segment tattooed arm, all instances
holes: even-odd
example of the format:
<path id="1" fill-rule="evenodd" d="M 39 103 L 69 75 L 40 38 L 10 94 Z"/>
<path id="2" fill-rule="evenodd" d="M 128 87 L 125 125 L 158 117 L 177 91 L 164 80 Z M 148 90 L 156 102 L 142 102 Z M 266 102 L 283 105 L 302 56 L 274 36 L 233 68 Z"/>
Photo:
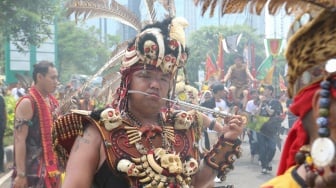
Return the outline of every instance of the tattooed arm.
<path id="1" fill-rule="evenodd" d="M 14 124 L 15 122 L 14 137 L 14 145 L 15 161 L 16 171 L 18 175 L 14 180 L 13 185 L 13 187 L 17 187 L 18 188 L 27 186 L 27 178 L 25 177 L 26 173 L 26 140 L 28 133 L 28 125 L 31 120 L 33 116 L 33 110 L 31 101 L 27 98 L 25 98 L 20 101 L 17 106 L 15 113 L 15 119 Z"/>
<path id="2" fill-rule="evenodd" d="M 92 126 L 88 126 L 85 130 L 83 136 L 78 136 L 73 146 L 67 163 L 65 179 L 62 188 L 90 188 L 91 186 L 94 175 L 99 167 L 105 159 L 105 154 L 102 145 L 102 140 L 99 132 L 96 127 Z"/>

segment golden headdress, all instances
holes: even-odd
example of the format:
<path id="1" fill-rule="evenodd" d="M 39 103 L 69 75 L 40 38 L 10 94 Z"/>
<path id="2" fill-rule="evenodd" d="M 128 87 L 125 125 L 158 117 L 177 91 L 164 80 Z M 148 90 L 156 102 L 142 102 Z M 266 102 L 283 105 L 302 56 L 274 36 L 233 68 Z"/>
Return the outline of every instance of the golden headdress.
<path id="1" fill-rule="evenodd" d="M 292 26 L 291 30 L 295 30 L 298 26 L 300 22 L 308 21 L 308 23 L 304 24 L 300 29 L 295 32 L 293 36 L 289 38 L 288 46 L 286 50 L 286 57 L 288 61 L 288 80 L 289 86 L 288 90 L 289 96 L 295 96 L 300 90 L 314 82 L 319 81 L 323 78 L 323 73 L 325 69 L 325 65 L 328 60 L 336 58 L 336 22 L 335 24 L 336 11 L 332 10 L 326 9 L 322 11 L 315 17 L 311 14 L 306 13 L 296 19 Z"/>

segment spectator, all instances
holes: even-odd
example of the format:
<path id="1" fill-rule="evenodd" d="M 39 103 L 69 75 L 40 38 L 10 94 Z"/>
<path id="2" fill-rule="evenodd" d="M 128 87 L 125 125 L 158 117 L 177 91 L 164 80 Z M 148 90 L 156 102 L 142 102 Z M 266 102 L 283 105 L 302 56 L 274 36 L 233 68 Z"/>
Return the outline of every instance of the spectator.
<path id="1" fill-rule="evenodd" d="M 267 173 L 272 170 L 271 161 L 273 160 L 276 150 L 277 143 L 279 140 L 279 131 L 281 127 L 283 109 L 281 104 L 278 100 L 273 98 L 273 94 L 274 90 L 273 86 L 269 85 L 264 86 L 264 96 L 262 96 L 260 100 L 260 104 L 258 108 L 260 116 L 269 117 L 267 121 L 263 124 L 258 135 L 259 151 L 259 160 L 261 161 L 262 173 L 266 174 Z"/>
<path id="2" fill-rule="evenodd" d="M 12 96 L 16 99 L 14 100 L 17 100 L 21 97 L 25 95 L 25 89 L 23 88 L 21 83 L 19 81 L 16 85 L 16 87 L 14 87 L 11 91 Z"/>
<path id="3" fill-rule="evenodd" d="M 251 100 L 248 101 L 246 106 L 245 110 L 248 114 L 250 118 L 249 119 L 249 123 L 255 123 L 256 121 L 256 116 L 258 112 L 258 107 L 260 103 L 259 94 L 256 90 L 251 90 L 250 92 Z M 250 148 L 251 162 L 255 161 L 254 160 L 255 156 L 259 154 L 259 150 L 258 148 L 259 146 L 257 136 L 258 132 L 255 129 L 255 127 L 250 127 L 247 129 L 247 133 L 249 140 Z"/>
<path id="4" fill-rule="evenodd" d="M 14 134 L 14 167 L 12 183 L 14 188 L 32 187 L 41 188 L 56 188 L 60 187 L 60 170 L 58 164 L 58 160 L 53 150 L 52 145 L 51 130 L 53 121 L 57 116 L 56 108 L 58 107 L 58 102 L 52 94 L 56 89 L 58 84 L 58 73 L 53 63 L 46 61 L 42 61 L 34 65 L 33 78 L 35 85 L 31 87 L 28 94 L 18 100 L 15 111 Z"/>

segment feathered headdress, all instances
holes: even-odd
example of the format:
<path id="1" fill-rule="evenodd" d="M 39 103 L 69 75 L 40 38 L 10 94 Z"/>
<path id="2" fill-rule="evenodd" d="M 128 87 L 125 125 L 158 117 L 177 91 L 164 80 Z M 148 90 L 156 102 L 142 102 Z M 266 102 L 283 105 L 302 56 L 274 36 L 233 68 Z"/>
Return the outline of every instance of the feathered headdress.
<path id="1" fill-rule="evenodd" d="M 133 72 L 140 69 L 153 68 L 158 69 L 165 73 L 171 74 L 171 78 L 174 79 L 178 68 L 181 68 L 185 66 L 188 56 L 185 44 L 185 36 L 184 29 L 189 23 L 183 18 L 168 18 L 160 22 L 158 22 L 145 26 L 130 44 L 126 50 L 121 66 L 121 75 L 122 75 L 120 87 L 117 92 L 117 98 L 116 102 L 120 103 L 113 105 L 118 105 L 121 109 L 125 108 L 127 103 L 126 98 L 130 81 L 130 77 Z"/>
<path id="2" fill-rule="evenodd" d="M 174 74 L 179 67 L 184 66 L 187 59 L 187 54 L 185 44 L 185 36 L 184 29 L 189 23 L 183 18 L 170 18 L 163 21 L 148 25 L 136 36 L 134 41 L 130 44 L 126 51 L 125 56 L 122 62 L 121 72 L 124 72 L 134 65 L 136 64 L 151 65 L 161 69 L 165 73 L 170 73 Z"/>

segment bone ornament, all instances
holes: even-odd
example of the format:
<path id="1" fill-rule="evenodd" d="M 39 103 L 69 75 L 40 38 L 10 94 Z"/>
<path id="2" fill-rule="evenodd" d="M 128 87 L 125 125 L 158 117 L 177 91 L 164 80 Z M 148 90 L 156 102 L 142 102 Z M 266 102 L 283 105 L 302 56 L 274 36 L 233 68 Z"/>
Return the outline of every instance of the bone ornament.
<path id="1" fill-rule="evenodd" d="M 130 161 L 126 159 L 122 159 L 118 162 L 117 167 L 117 168 L 120 172 L 124 172 L 125 173 L 129 176 L 137 176 L 139 174 L 139 170 L 137 169 L 135 164 Z"/>
<path id="2" fill-rule="evenodd" d="M 192 158 L 190 158 L 190 159 L 184 162 L 183 166 L 184 174 L 188 176 L 191 176 L 195 174 L 198 170 L 198 163 L 196 159 Z"/>
<path id="3" fill-rule="evenodd" d="M 176 114 L 175 123 L 174 125 L 175 129 L 180 130 L 182 130 L 189 129 L 189 128 L 193 122 L 193 116 L 189 113 L 185 111 L 181 111 Z"/>
<path id="4" fill-rule="evenodd" d="M 182 163 L 180 159 L 179 155 L 167 153 L 166 150 L 165 150 L 161 148 L 156 148 L 154 152 L 156 157 L 156 159 L 160 159 L 161 166 L 166 169 L 168 169 L 169 173 L 174 174 L 179 174 L 183 172 L 182 169 L 183 168 Z"/>
<path id="5" fill-rule="evenodd" d="M 112 108 L 108 108 L 101 112 L 101 117 L 100 121 L 103 123 L 106 130 L 110 131 L 116 128 L 122 124 L 122 119 L 119 112 L 116 110 Z"/>
<path id="6" fill-rule="evenodd" d="M 158 187 L 163 188 L 168 183 L 169 179 L 168 177 L 176 177 L 176 180 L 181 184 L 183 188 L 189 188 L 188 183 L 185 181 L 189 178 L 181 178 L 185 176 L 183 166 L 180 157 L 176 154 L 168 153 L 165 149 L 161 148 L 157 148 L 153 150 L 150 150 L 147 154 L 142 156 L 138 158 L 132 158 L 130 162 L 127 160 L 120 165 L 120 170 L 123 166 L 123 173 L 129 169 L 129 163 L 135 164 L 135 169 L 139 170 L 139 173 L 135 176 L 139 178 L 139 182 L 146 184 L 143 186 L 149 188 L 153 187 Z M 192 169 L 188 168 L 189 174 L 193 174 L 193 171 L 197 171 L 196 169 Z M 198 167 L 197 161 L 190 158 L 190 163 L 194 161 L 197 167 Z"/>
<path id="7" fill-rule="evenodd" d="M 165 56 L 164 55 L 163 64 L 162 62 L 161 66 L 163 70 L 167 70 L 169 72 L 175 72 L 177 68 L 177 66 L 176 57 L 174 55 L 170 54 L 169 54 Z"/>
<path id="8" fill-rule="evenodd" d="M 156 60 L 157 58 L 158 46 L 155 42 L 151 40 L 147 40 L 146 42 L 145 40 L 144 47 L 144 53 L 146 57 L 152 60 Z"/>

